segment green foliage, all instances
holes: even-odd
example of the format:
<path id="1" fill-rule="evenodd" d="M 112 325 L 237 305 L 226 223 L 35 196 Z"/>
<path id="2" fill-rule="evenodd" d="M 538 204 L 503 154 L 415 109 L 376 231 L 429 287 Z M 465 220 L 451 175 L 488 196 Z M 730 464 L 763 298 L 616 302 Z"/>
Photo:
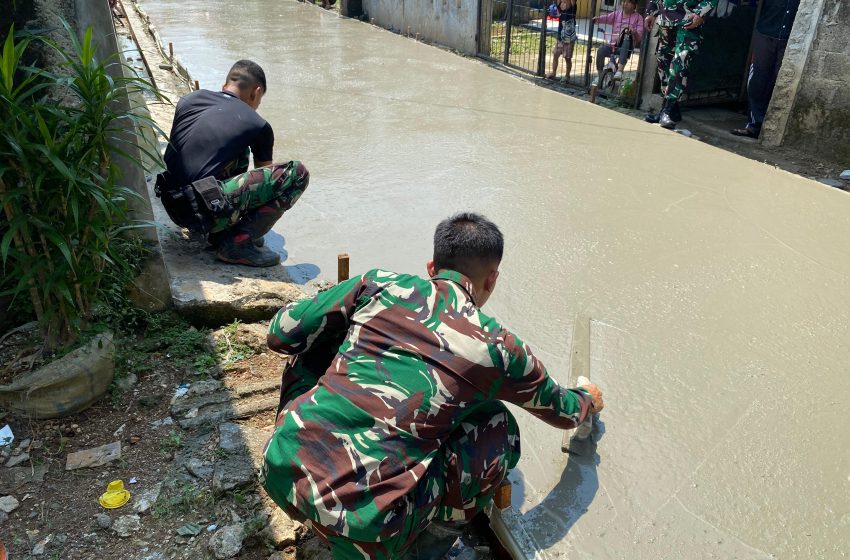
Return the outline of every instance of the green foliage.
<path id="1" fill-rule="evenodd" d="M 170 454 L 182 447 L 183 443 L 182 435 L 176 431 L 172 429 L 167 436 L 163 437 L 160 441 L 160 451 L 166 454 Z"/>
<path id="2" fill-rule="evenodd" d="M 127 104 L 139 93 L 160 97 L 153 85 L 135 75 L 109 71 L 118 69 L 119 63 L 107 65 L 97 60 L 90 27 L 81 43 L 66 24 L 73 47 L 70 53 L 45 38 L 18 37 L 11 30 L 0 55 L 0 219 L 0 263 L 5 281 L 0 295 L 28 295 L 49 349 L 72 343 L 92 319 L 92 310 L 106 288 L 106 298 L 114 297 L 114 282 L 132 272 L 120 241 L 128 229 L 128 201 L 137 195 L 121 181 L 116 159 L 122 158 L 141 168 L 142 162 L 130 155 L 128 148 L 143 137 L 135 132 L 142 126 L 157 127 L 146 113 Z M 22 63 L 23 53 L 34 39 L 55 50 L 63 64 L 54 71 L 27 66 Z M 142 149 L 154 161 L 159 160 L 156 150 Z"/>

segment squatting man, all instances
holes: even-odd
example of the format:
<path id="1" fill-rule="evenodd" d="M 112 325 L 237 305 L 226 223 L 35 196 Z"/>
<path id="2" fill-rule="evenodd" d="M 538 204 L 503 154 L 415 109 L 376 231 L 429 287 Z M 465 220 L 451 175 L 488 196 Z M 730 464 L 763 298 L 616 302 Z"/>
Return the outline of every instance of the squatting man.
<path id="1" fill-rule="evenodd" d="M 490 502 L 501 482 L 520 458 L 520 436 L 517 423 L 502 401 L 514 403 L 550 425 L 563 429 L 574 427 L 603 408 L 602 392 L 592 384 L 569 390 L 558 385 L 523 341 L 481 310 L 496 288 L 503 251 L 503 236 L 497 226 L 479 214 L 462 213 L 440 222 L 434 235 L 433 259 L 426 264 L 428 277 L 373 270 L 280 310 L 269 325 L 268 348 L 294 358 L 284 369 L 276 428 L 266 447 L 261 477 L 264 487 L 278 505 L 330 544 L 334 559 L 440 559 L 463 530 L 465 525 Z"/>
<path id="2" fill-rule="evenodd" d="M 199 90 L 182 97 L 177 105 L 169 141 L 164 157 L 167 170 L 158 176 L 156 191 L 171 219 L 178 225 L 204 235 L 219 260 L 229 263 L 261 267 L 274 266 L 280 262 L 279 254 L 265 247 L 263 237 L 304 192 L 309 183 L 309 172 L 299 161 L 273 163 L 274 134 L 271 125 L 256 112 L 267 89 L 266 77 L 261 67 L 250 60 L 239 60 L 232 66 L 220 91 Z M 249 155 L 253 155 L 255 169 L 249 171 Z"/>

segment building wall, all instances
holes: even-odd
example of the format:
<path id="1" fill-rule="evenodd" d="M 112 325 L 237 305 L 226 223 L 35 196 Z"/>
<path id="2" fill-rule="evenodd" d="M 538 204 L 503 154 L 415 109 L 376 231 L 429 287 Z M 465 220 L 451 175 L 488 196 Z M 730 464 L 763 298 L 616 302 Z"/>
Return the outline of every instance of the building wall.
<path id="1" fill-rule="evenodd" d="M 850 162 L 850 38 L 850 3 L 845 0 L 824 0 L 814 39 L 810 48 L 784 134 L 783 145 L 810 151 L 814 150 L 832 160 Z"/>
<path id="2" fill-rule="evenodd" d="M 476 55 L 476 37 L 478 25 L 478 0 L 363 0 L 363 7 L 370 19 L 374 19 L 377 25 L 406 34 L 408 29 L 412 35 L 419 34 L 422 39 L 443 45 L 469 55 Z"/>

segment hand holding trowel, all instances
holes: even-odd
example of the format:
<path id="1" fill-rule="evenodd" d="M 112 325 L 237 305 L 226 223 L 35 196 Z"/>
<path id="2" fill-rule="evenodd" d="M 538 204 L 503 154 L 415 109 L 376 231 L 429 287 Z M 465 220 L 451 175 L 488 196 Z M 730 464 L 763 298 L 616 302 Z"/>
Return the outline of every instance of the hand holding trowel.
<path id="1" fill-rule="evenodd" d="M 564 431 L 561 447 L 562 452 L 567 452 L 579 455 L 587 455 L 592 448 L 592 438 L 593 418 L 603 409 L 602 392 L 590 382 L 590 318 L 578 317 L 575 322 L 572 343 L 571 362 L 570 360 L 571 372 L 570 379 L 573 386 L 587 388 L 593 400 L 592 410 L 583 423 L 575 428 Z"/>

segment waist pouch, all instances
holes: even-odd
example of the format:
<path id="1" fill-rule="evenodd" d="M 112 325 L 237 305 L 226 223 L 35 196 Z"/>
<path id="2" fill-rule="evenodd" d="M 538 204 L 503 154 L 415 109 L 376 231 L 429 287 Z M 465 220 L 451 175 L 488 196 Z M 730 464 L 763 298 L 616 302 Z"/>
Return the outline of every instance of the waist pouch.
<path id="1" fill-rule="evenodd" d="M 177 225 L 188 229 L 192 232 L 205 234 L 209 232 L 217 219 L 231 216 L 233 211 L 232 205 L 225 198 L 218 181 L 213 177 L 207 177 L 181 187 L 173 187 L 169 185 L 167 172 L 158 175 L 155 187 L 155 193 L 162 201 L 164 207 L 171 220 Z"/>

